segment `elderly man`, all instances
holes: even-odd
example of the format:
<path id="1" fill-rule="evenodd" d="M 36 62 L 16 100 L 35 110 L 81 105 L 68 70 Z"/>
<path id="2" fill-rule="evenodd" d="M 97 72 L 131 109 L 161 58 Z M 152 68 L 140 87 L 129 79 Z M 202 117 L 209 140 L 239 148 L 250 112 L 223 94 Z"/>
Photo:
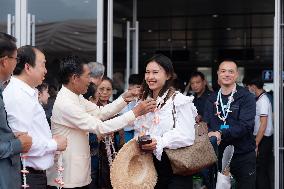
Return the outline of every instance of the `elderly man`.
<path id="1" fill-rule="evenodd" d="M 130 92 L 123 95 L 112 103 L 100 108 L 93 103 L 85 99 L 81 94 L 85 94 L 90 83 L 90 70 L 87 64 L 84 63 L 75 57 L 69 57 L 64 59 L 63 59 L 60 72 L 60 80 L 63 85 L 57 96 L 54 106 L 51 120 L 52 124 L 52 132 L 55 134 L 62 134 L 68 138 L 68 147 L 65 152 L 62 153 L 64 172 L 64 188 L 87 188 L 91 181 L 91 166 L 90 151 L 88 133 L 90 132 L 99 135 L 113 132 L 122 128 L 135 120 L 135 118 L 155 109 L 156 108 L 156 104 L 154 100 L 148 100 L 143 102 L 132 110 L 120 116 L 110 119 L 112 117 L 116 114 L 133 99 L 133 94 Z M 53 176 L 57 174 L 56 165 L 49 172 L 50 177 L 47 183 L 52 186 L 56 186 Z"/>
<path id="2" fill-rule="evenodd" d="M 256 103 L 253 95 L 246 89 L 237 85 L 236 83 L 238 76 L 237 64 L 231 60 L 226 60 L 221 62 L 217 73 L 218 75 L 218 82 L 221 88 L 218 92 L 215 92 L 209 97 L 205 106 L 204 121 L 208 123 L 209 131 L 209 137 L 214 136 L 216 137 L 219 145 L 218 152 L 219 150 L 219 161 L 222 160 L 222 155 L 226 146 L 230 145 L 234 145 L 234 154 L 231 163 L 231 168 L 230 170 L 237 182 L 236 189 L 255 189 L 256 169 L 256 165 L 255 140 L 253 135 L 254 127 L 254 122 L 256 111 Z"/>
<path id="3" fill-rule="evenodd" d="M 7 34 L 0 33 L 0 168 L 1 172 L 0 177 L 0 188 L 2 189 L 21 188 L 21 180 L 20 171 L 21 167 L 20 160 L 20 152 L 24 153 L 28 152 L 32 144 L 32 138 L 26 133 L 16 133 L 16 138 L 11 129 L 8 125 L 6 114 L 4 107 L 3 97 L 2 94 L 3 88 L 2 84 L 9 79 L 17 63 L 17 48 L 15 43 L 16 39 Z"/>
<path id="4" fill-rule="evenodd" d="M 94 62 L 90 62 L 89 61 L 88 66 L 90 70 L 91 82 L 95 84 L 97 86 L 99 85 L 104 74 L 105 68 L 103 64 L 102 63 Z"/>
<path id="5" fill-rule="evenodd" d="M 65 150 L 67 143 L 66 138 L 61 136 L 52 136 L 43 108 L 39 102 L 36 87 L 41 84 L 46 73 L 45 62 L 46 62 L 44 54 L 36 48 L 31 46 L 24 46 L 18 49 L 18 58 L 19 60 L 14 71 L 14 77 L 12 77 L 8 85 L 4 90 L 3 94 L 7 115 L 8 123 L 14 132 L 27 132 L 31 135 L 33 142 L 31 149 L 26 154 L 27 157 L 26 162 L 26 167 L 29 172 L 27 175 L 27 183 L 31 188 L 38 189 L 45 189 L 47 181 L 45 170 L 52 166 L 54 162 L 54 155 L 57 150 L 61 151 Z"/>

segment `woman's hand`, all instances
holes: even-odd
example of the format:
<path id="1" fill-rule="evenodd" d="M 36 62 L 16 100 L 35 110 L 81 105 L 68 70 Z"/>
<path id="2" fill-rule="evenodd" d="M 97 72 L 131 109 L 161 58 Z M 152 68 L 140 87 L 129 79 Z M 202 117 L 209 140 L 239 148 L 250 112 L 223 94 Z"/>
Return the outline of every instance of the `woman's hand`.
<path id="1" fill-rule="evenodd" d="M 145 144 L 141 146 L 143 150 L 152 151 L 156 149 L 157 141 L 156 139 L 152 138 L 152 142 L 148 144 Z"/>

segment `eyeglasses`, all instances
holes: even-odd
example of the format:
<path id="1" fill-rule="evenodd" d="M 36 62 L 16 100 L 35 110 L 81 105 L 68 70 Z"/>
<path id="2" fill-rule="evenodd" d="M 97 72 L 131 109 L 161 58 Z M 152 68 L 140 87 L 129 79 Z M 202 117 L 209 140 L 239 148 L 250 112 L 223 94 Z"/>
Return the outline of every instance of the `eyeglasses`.
<path id="1" fill-rule="evenodd" d="M 7 56 L 9 57 L 7 58 L 11 58 L 16 60 L 17 61 L 18 61 L 18 57 Z"/>

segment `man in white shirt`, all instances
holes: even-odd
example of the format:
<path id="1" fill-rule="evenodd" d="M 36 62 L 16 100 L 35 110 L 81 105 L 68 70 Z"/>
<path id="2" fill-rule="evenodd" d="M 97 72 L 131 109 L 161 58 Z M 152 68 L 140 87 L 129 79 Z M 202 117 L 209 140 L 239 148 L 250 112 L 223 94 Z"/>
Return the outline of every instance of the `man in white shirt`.
<path id="1" fill-rule="evenodd" d="M 90 70 L 87 64 L 75 57 L 68 57 L 63 59 L 60 66 L 60 81 L 63 85 L 57 96 L 53 109 L 51 120 L 52 132 L 54 134 L 61 134 L 67 137 L 68 141 L 68 147 L 65 152 L 62 153 L 64 172 L 63 171 L 64 188 L 88 188 L 88 186 L 91 182 L 91 163 L 89 141 L 88 133 L 90 132 L 98 135 L 110 133 L 119 130 L 131 122 L 137 117 L 152 111 L 156 108 L 156 104 L 154 100 L 143 101 L 141 105 L 137 106 L 132 110 L 120 116 L 110 119 L 112 117 L 119 112 L 126 106 L 128 102 L 133 100 L 135 92 L 129 92 L 124 94 L 116 100 L 109 104 L 103 107 L 99 107 L 93 103 L 85 99 L 81 94 L 85 94 L 91 81 L 90 74 Z M 48 171 L 48 184 L 52 186 L 57 186 L 53 181 L 57 171 L 55 165 L 53 168 Z"/>
<path id="2" fill-rule="evenodd" d="M 273 185 L 274 180 L 273 177 L 273 133 L 272 106 L 270 101 L 263 87 L 264 83 L 260 78 L 255 78 L 250 80 L 244 81 L 250 92 L 256 95 L 256 111 L 254 132 L 256 143 L 257 162 L 256 171 L 256 188 L 261 189 L 270 189 L 274 188 Z"/>
<path id="3" fill-rule="evenodd" d="M 29 172 L 27 175 L 27 184 L 34 189 L 39 189 L 46 188 L 46 183 L 47 181 L 45 171 L 47 169 L 53 165 L 55 152 L 65 150 L 67 143 L 66 138 L 61 136 L 52 136 L 44 111 L 38 100 L 38 96 L 36 87 L 41 84 L 47 71 L 45 67 L 45 62 L 46 62 L 44 54 L 39 50 L 30 46 L 24 46 L 18 49 L 18 62 L 14 71 L 14 77 L 11 78 L 10 82 L 3 93 L 4 100 L 7 113 L 7 119 L 10 126 L 14 132 L 27 132 L 32 137 L 33 143 L 31 149 L 26 154 L 26 165 Z"/>

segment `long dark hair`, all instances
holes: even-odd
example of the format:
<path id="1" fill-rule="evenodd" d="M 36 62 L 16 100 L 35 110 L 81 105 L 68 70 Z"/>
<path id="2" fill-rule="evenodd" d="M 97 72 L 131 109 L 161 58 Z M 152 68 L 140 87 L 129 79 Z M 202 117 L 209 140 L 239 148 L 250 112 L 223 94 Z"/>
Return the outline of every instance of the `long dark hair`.
<path id="1" fill-rule="evenodd" d="M 159 93 L 158 96 L 162 96 L 169 88 L 172 91 L 174 91 L 173 85 L 174 75 L 174 70 L 172 62 L 168 57 L 162 54 L 156 54 L 158 55 L 154 55 L 153 57 L 146 61 L 145 66 L 145 71 L 147 66 L 150 62 L 155 62 L 161 66 L 165 71 L 168 76 L 170 76 L 171 77 L 167 80 L 162 88 Z M 148 96 L 153 97 L 153 93 L 151 89 L 149 87 L 144 78 L 141 89 L 142 91 L 140 99 L 145 100 Z"/>

